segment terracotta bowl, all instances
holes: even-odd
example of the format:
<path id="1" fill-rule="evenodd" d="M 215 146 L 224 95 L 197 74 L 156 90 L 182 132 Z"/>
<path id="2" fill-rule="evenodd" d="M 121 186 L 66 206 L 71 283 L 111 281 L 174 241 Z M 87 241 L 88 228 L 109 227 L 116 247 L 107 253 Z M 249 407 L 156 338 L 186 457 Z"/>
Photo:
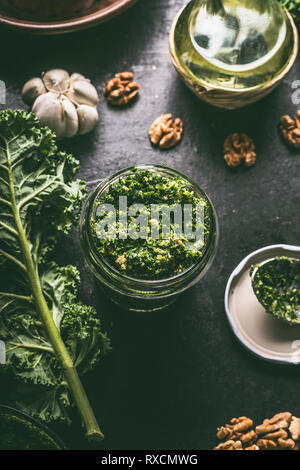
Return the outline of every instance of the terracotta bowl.
<path id="1" fill-rule="evenodd" d="M 112 18 L 124 11 L 138 0 L 33 0 L 2 0 L 0 3 L 0 24 L 25 32 L 33 34 L 58 34 L 71 32 L 89 28 L 95 26 Z"/>

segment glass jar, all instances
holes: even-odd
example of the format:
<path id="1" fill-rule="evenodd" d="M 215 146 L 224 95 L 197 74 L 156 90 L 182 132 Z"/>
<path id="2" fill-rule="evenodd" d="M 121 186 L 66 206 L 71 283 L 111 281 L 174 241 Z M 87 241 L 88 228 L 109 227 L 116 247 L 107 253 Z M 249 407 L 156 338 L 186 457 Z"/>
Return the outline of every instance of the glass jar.
<path id="1" fill-rule="evenodd" d="M 175 170 L 166 167 L 150 165 L 139 165 L 134 169 L 141 170 L 147 170 L 171 179 L 178 177 L 184 180 L 199 198 L 204 197 L 208 202 L 208 210 L 210 229 L 201 258 L 185 271 L 167 279 L 155 280 L 135 279 L 124 274 L 110 264 L 97 251 L 91 231 L 91 220 L 95 211 L 95 203 L 99 197 L 104 195 L 110 186 L 120 179 L 132 174 L 133 167 L 122 170 L 103 180 L 88 198 L 83 209 L 80 224 L 80 232 L 81 246 L 86 260 L 95 277 L 99 280 L 103 290 L 110 299 L 124 309 L 134 311 L 152 311 L 164 309 L 176 300 L 177 296 L 191 287 L 203 277 L 211 265 L 216 253 L 218 238 L 218 225 L 216 212 L 210 200 L 202 189 L 186 176 Z"/>
<path id="2" fill-rule="evenodd" d="M 216 106 L 232 109 L 246 105 L 256 101 L 272 91 L 283 79 L 291 68 L 296 60 L 298 48 L 298 36 L 297 29 L 291 16 L 284 11 L 277 0 L 191 0 L 179 13 L 174 22 L 170 35 L 170 52 L 175 67 L 186 84 L 200 98 Z"/>

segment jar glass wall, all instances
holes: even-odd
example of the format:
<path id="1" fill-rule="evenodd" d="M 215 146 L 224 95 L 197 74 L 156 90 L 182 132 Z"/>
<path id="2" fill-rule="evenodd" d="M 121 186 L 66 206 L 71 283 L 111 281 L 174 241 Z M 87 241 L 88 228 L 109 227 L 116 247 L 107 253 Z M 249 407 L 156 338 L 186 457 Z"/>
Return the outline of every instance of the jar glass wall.
<path id="1" fill-rule="evenodd" d="M 206 194 L 199 186 L 184 175 L 177 171 L 166 167 L 150 165 L 141 165 L 134 168 L 127 168 L 103 180 L 88 198 L 83 209 L 80 225 L 80 234 L 81 244 L 85 259 L 93 273 L 100 283 L 107 296 L 115 303 L 125 309 L 135 311 L 150 311 L 159 310 L 167 307 L 176 300 L 177 296 L 191 287 L 203 277 L 211 265 L 216 253 L 218 238 L 218 224 L 215 210 L 210 200 Z M 209 219 L 209 230 L 202 254 L 193 265 L 184 271 L 171 277 L 159 280 L 137 279 L 122 273 L 115 267 L 108 263 L 107 259 L 99 254 L 96 246 L 91 227 L 95 211 L 95 203 L 101 197 L 107 193 L 109 187 L 125 177 L 132 175 L 134 171 L 141 171 L 146 170 L 169 179 L 179 178 L 185 182 L 193 192 L 197 198 L 204 198 L 207 202 L 207 212 Z"/>

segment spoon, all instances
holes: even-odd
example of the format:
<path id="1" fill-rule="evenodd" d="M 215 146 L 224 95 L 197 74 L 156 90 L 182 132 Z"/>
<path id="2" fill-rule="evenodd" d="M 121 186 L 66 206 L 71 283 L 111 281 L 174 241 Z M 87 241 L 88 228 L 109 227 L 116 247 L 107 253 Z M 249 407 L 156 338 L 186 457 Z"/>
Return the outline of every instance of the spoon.
<path id="1" fill-rule="evenodd" d="M 292 325 L 300 325 L 300 260 L 288 257 L 277 257 L 265 261 L 257 265 L 251 267 L 250 273 L 253 290 L 257 298 L 266 311 L 278 319 L 286 322 Z"/>

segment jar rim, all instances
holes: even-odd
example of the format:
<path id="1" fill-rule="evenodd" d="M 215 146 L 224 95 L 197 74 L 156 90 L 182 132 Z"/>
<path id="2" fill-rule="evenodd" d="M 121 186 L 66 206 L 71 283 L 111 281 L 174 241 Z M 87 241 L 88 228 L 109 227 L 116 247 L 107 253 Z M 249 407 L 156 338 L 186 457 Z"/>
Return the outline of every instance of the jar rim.
<path id="1" fill-rule="evenodd" d="M 192 274 L 197 270 L 200 264 L 204 261 L 207 254 L 212 243 L 217 245 L 219 232 L 218 220 L 216 212 L 211 200 L 203 189 L 189 177 L 178 170 L 166 166 L 153 164 L 141 164 L 124 168 L 103 179 L 91 193 L 87 199 L 82 211 L 80 225 L 82 227 L 87 225 L 91 252 L 95 256 L 92 258 L 102 264 L 117 277 L 123 280 L 137 285 L 153 287 L 158 287 L 185 279 L 187 275 Z M 192 188 L 205 197 L 209 205 L 209 213 L 211 225 L 209 232 L 209 237 L 205 245 L 205 249 L 203 254 L 200 259 L 182 272 L 173 276 L 165 278 L 153 280 L 149 279 L 136 278 L 126 275 L 110 264 L 104 257 L 100 257 L 90 233 L 90 223 L 91 213 L 96 199 L 103 192 L 122 175 L 131 174 L 135 171 L 140 170 L 156 171 L 160 173 L 178 176 L 191 185 Z M 209 260 L 209 256 L 207 261 L 204 265 L 205 267 Z M 84 216 L 87 211 L 87 217 Z"/>

